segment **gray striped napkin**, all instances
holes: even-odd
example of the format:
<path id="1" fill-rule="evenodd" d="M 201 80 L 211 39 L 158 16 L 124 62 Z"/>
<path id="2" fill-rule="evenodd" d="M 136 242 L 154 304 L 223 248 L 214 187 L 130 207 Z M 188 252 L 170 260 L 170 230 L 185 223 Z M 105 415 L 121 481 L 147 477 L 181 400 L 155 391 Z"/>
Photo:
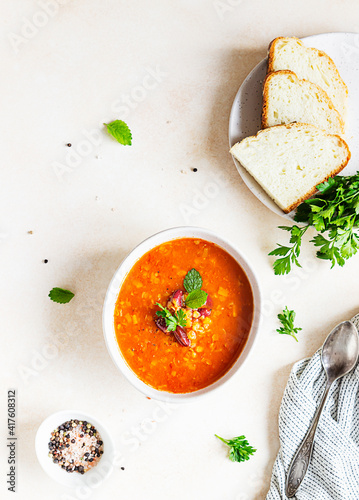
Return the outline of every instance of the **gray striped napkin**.
<path id="1" fill-rule="evenodd" d="M 311 462 L 305 478 L 295 497 L 296 500 L 359 500 L 359 362 L 353 371 L 333 384 L 330 394 L 320 420 L 317 430 Z M 324 390 L 326 380 L 320 357 L 321 350 L 317 350 L 313 357 L 298 362 L 293 366 L 282 401 L 279 416 L 279 427 L 280 449 L 273 468 L 270 489 L 265 500 L 286 500 L 285 487 L 286 473 L 293 457 L 307 432 Z M 359 331 L 359 314 L 354 321 Z"/>

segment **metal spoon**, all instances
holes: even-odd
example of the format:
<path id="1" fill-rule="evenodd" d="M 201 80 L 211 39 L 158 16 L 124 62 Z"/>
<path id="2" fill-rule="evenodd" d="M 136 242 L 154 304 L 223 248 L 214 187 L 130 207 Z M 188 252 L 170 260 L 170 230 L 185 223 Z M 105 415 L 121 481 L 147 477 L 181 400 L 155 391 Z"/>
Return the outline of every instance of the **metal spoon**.
<path id="1" fill-rule="evenodd" d="M 346 321 L 341 323 L 333 329 L 326 339 L 322 348 L 321 359 L 327 378 L 325 390 L 319 407 L 316 412 L 311 425 L 301 445 L 295 455 L 289 468 L 286 481 L 286 494 L 288 498 L 292 498 L 295 494 L 303 481 L 309 465 L 311 457 L 316 429 L 330 389 L 334 381 L 342 377 L 351 371 L 357 362 L 359 351 L 358 331 L 356 327 L 353 323 L 357 324 L 357 316 L 350 321 Z"/>

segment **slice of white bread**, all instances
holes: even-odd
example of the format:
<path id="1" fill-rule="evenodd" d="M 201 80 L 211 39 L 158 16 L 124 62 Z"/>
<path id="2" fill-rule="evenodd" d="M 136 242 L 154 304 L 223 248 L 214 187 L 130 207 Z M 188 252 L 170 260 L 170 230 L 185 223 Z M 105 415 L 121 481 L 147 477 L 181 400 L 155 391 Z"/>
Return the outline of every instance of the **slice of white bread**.
<path id="1" fill-rule="evenodd" d="M 283 70 L 291 70 L 297 75 L 299 79 L 305 79 L 319 86 L 326 92 L 345 122 L 348 90 L 337 69 L 331 58 L 325 53 L 314 48 L 307 48 L 297 37 L 278 37 L 272 41 L 269 47 L 268 60 L 268 72 Z"/>
<path id="2" fill-rule="evenodd" d="M 288 213 L 316 192 L 316 186 L 342 170 L 350 160 L 350 152 L 347 145 L 343 139 L 336 135 L 330 135 L 314 126 L 307 124 L 294 123 L 287 125 L 280 125 L 268 128 L 258 132 L 255 136 L 248 137 L 233 146 L 230 151 L 241 164 L 255 179 L 282 210 Z"/>
<path id="3" fill-rule="evenodd" d="M 268 74 L 264 82 L 263 93 L 262 128 L 283 124 L 287 124 L 295 122 L 312 124 L 325 131 L 330 134 L 344 135 L 344 123 L 339 113 L 334 107 L 332 102 L 324 91 L 317 85 L 306 80 L 300 80 L 293 71 L 283 70 Z"/>

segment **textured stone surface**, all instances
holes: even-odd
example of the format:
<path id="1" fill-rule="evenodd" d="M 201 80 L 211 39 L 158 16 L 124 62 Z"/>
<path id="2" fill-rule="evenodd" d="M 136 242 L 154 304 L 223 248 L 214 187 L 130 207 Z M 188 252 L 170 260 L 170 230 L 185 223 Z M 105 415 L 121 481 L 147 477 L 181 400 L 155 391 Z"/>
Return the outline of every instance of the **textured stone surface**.
<path id="1" fill-rule="evenodd" d="M 245 76 L 266 54 L 267 44 L 278 35 L 304 36 L 328 31 L 358 31 L 359 4 L 354 0 L 306 1 L 170 1 L 63 0 L 53 7 L 53 15 L 45 15 L 40 1 L 1 2 L 0 19 L 2 29 L 0 90 L 2 98 L 0 121 L 2 164 L 0 176 L 2 347 L 0 353 L 2 400 L 5 404 L 5 388 L 18 388 L 18 499 L 30 500 L 84 498 L 256 500 L 263 500 L 278 447 L 277 417 L 281 398 L 292 363 L 314 352 L 335 324 L 354 315 L 359 310 L 359 258 L 350 260 L 343 269 L 330 270 L 327 263 L 315 260 L 313 250 L 308 244 L 303 247 L 303 268 L 288 278 L 274 277 L 267 253 L 287 237 L 275 228 L 284 221 L 264 207 L 243 184 L 228 152 L 228 117 L 234 97 Z M 101 324 L 101 310 L 106 288 L 121 259 L 143 238 L 168 227 L 187 224 L 207 227 L 232 240 L 252 262 L 260 280 L 264 302 L 263 323 L 252 354 L 235 378 L 221 389 L 199 402 L 173 408 L 149 400 L 132 388 L 113 365 L 104 345 Z M 54 411 L 74 407 L 94 414 L 111 429 L 121 457 L 111 478 L 90 492 L 70 492 L 50 481 L 35 459 L 34 436 L 42 420 Z M 233 464 L 226 457 L 227 451 L 213 433 L 228 437 L 245 434 L 258 453 L 247 463 Z M 276 316 L 286 306 L 296 310 L 298 326 L 303 326 L 299 343 L 276 334 Z M 133 147 L 123 147 L 106 135 L 102 124 L 117 118 L 126 120 L 133 131 Z M 53 286 L 69 288 L 77 295 L 68 305 L 53 304 L 46 295 Z M 1 497 L 10 498 L 5 492 L 5 445 L 3 440 Z M 5 437 L 5 405 L 0 424 Z M 86 135 L 94 130 L 90 144 Z"/>

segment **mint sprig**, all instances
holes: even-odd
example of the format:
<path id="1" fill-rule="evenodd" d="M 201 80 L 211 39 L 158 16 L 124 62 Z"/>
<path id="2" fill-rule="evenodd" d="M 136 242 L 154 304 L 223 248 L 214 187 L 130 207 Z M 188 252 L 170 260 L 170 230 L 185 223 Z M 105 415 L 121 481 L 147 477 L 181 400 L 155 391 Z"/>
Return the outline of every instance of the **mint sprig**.
<path id="1" fill-rule="evenodd" d="M 201 289 L 203 282 L 202 278 L 200 274 L 196 269 L 192 268 L 186 275 L 183 283 L 184 287 L 188 293 L 192 292 L 194 290 Z"/>
<path id="2" fill-rule="evenodd" d="M 185 300 L 186 306 L 192 309 L 197 309 L 201 307 L 206 303 L 208 295 L 205 291 L 201 290 L 203 282 L 202 278 L 199 272 L 193 267 L 186 275 L 184 279 L 184 287 L 189 294 Z"/>
<path id="3" fill-rule="evenodd" d="M 70 302 L 74 296 L 74 293 L 68 290 L 56 287 L 49 292 L 49 298 L 53 301 L 57 303 L 64 304 Z"/>
<path id="4" fill-rule="evenodd" d="M 132 135 L 130 130 L 128 126 L 124 121 L 120 120 L 114 120 L 108 124 L 104 123 L 107 128 L 108 133 L 117 140 L 120 144 L 125 145 L 132 145 Z"/>
<path id="5" fill-rule="evenodd" d="M 204 290 L 200 290 L 196 289 L 196 290 L 191 291 L 188 295 L 185 302 L 186 302 L 186 306 L 192 309 L 197 309 L 201 307 L 206 303 L 208 295 Z"/>

